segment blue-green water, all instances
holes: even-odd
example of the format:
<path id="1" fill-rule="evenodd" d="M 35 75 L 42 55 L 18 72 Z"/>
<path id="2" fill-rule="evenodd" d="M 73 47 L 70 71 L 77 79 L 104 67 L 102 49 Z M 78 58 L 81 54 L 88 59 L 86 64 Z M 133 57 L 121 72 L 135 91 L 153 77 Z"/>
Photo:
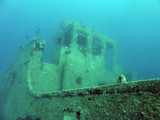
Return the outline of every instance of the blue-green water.
<path id="1" fill-rule="evenodd" d="M 17 55 L 19 50 L 19 46 L 23 45 L 30 41 L 33 37 L 38 37 L 47 41 L 47 45 L 45 51 L 45 57 L 44 59 L 46 62 L 49 55 L 50 46 L 52 42 L 52 37 L 57 31 L 60 23 L 64 20 L 77 21 L 81 21 L 85 25 L 105 34 L 114 39 L 118 41 L 118 62 L 123 68 L 125 73 L 132 71 L 136 71 L 138 74 L 138 78 L 141 79 L 155 78 L 160 77 L 160 0 L 44 0 L 0 0 L 0 73 L 8 69 L 15 59 Z"/>

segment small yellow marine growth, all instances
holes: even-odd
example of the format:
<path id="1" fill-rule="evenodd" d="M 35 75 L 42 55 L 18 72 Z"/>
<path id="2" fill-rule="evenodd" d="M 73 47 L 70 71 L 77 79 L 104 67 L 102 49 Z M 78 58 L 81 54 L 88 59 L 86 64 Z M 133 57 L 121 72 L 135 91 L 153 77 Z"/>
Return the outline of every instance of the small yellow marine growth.
<path id="1" fill-rule="evenodd" d="M 117 83 L 126 83 L 126 77 L 124 75 L 120 75 L 118 78 Z"/>

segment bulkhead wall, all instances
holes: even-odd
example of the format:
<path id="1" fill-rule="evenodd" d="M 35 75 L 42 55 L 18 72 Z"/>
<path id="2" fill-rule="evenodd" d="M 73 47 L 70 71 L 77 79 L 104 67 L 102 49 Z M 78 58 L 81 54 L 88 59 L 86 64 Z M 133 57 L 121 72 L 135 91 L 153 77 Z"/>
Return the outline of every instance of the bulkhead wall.
<path id="1" fill-rule="evenodd" d="M 96 86 L 105 84 L 114 83 L 115 83 L 118 75 L 122 73 L 122 69 L 117 65 L 117 45 L 116 41 L 115 41 L 100 33 L 92 29 L 85 26 L 81 23 L 77 22 L 68 22 L 68 21 L 62 23 L 59 32 L 54 36 L 52 53 L 51 58 L 51 63 L 58 65 L 62 70 L 62 76 L 63 76 L 61 80 L 62 85 L 61 88 L 63 90 L 76 88 L 80 88 Z M 114 52 L 112 61 L 114 66 L 113 71 L 106 70 L 106 51 L 110 49 L 113 49 Z"/>

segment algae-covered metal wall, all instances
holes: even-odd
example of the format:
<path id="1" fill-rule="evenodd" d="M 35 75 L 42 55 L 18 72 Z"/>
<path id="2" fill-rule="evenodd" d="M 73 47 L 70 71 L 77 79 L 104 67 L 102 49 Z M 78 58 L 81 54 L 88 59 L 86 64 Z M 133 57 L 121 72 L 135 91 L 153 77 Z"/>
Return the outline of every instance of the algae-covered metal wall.
<path id="1" fill-rule="evenodd" d="M 61 80 L 61 85 L 60 90 L 63 90 L 77 88 L 82 88 L 96 86 L 104 84 L 107 84 L 116 83 L 117 76 L 121 74 L 122 73 L 122 69 L 117 64 L 117 45 L 116 41 L 109 38 L 105 35 L 85 26 L 81 23 L 77 22 L 63 22 L 60 28 L 58 33 L 54 36 L 52 48 L 51 63 L 55 64 L 60 69 L 61 75 L 60 82 Z M 113 62 L 113 71 L 110 71 L 106 69 L 106 58 L 107 50 L 110 50 L 108 49 L 113 49 L 114 53 L 113 58 L 112 64 Z"/>
<path id="2" fill-rule="evenodd" d="M 54 90 L 58 88 L 57 83 L 56 84 L 58 76 L 57 77 L 58 70 L 52 69 L 54 64 L 44 63 L 38 58 L 42 58 L 45 43 L 37 39 L 29 43 L 25 46 L 21 48 L 18 56 L 14 64 L 10 68 L 10 69 L 0 76 L 2 83 L 6 88 L 5 93 L 1 93 L 1 96 L 5 94 L 8 95 L 3 104 L 5 107 L 1 114 L 2 120 L 107 120 L 128 119 L 132 120 L 142 119 L 151 120 L 155 119 L 156 120 L 160 119 L 160 79 L 157 79 L 146 81 L 133 82 L 127 83 L 96 87 L 81 89 L 66 90 L 60 91 L 55 92 Z M 55 73 L 50 71 L 55 71 Z"/>

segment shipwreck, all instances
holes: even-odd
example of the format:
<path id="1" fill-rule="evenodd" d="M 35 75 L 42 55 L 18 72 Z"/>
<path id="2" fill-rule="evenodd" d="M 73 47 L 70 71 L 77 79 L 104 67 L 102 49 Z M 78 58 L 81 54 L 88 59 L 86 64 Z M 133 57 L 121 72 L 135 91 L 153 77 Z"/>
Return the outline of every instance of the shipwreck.
<path id="1" fill-rule="evenodd" d="M 50 62 L 48 63 L 43 62 L 43 55 L 46 42 L 39 39 L 34 39 L 24 46 L 20 48 L 18 56 L 12 66 L 5 72 L 0 75 L 1 86 L 3 86 L 3 92 L 0 93 L 1 97 L 0 100 L 4 107 L 0 114 L 2 119 L 7 120 L 105 120 L 130 119 L 132 120 L 143 119 L 147 120 L 152 119 L 160 119 L 160 79 L 145 80 L 134 82 L 135 81 L 121 83 L 117 83 L 118 76 L 123 74 L 123 70 L 117 61 L 117 42 L 103 34 L 85 26 L 79 22 L 63 22 L 60 27 L 59 31 L 54 35 L 50 58 Z M 113 61 L 108 61 L 107 57 L 111 57 Z M 111 52 L 112 56 L 108 56 L 109 52 Z M 106 64 L 109 62 L 110 65 Z"/>

